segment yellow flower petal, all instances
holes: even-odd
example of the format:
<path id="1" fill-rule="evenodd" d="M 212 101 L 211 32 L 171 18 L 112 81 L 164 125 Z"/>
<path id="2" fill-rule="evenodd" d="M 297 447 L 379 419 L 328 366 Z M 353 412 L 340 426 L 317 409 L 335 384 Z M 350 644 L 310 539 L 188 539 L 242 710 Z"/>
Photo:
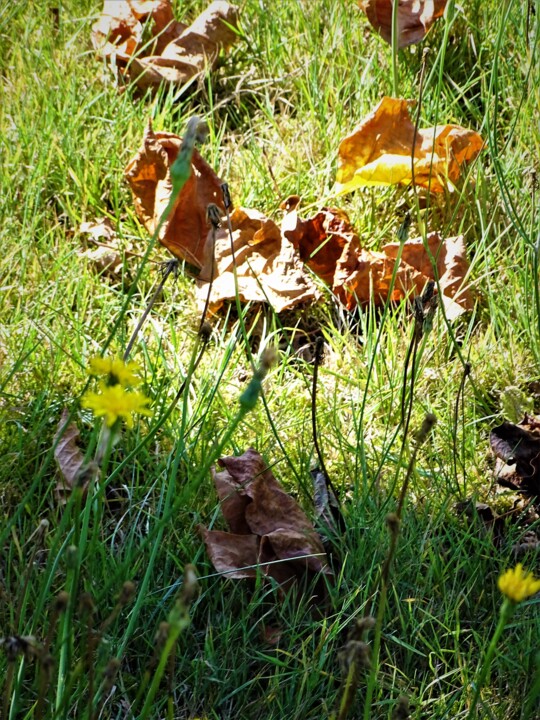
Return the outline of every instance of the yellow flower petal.
<path id="1" fill-rule="evenodd" d="M 131 361 L 127 363 L 118 358 L 102 357 L 98 357 L 90 358 L 89 365 L 89 374 L 96 376 L 108 376 L 108 384 L 111 385 L 119 384 L 123 386 L 137 386 L 141 381 L 137 374 L 140 372 L 140 366 L 136 363 Z"/>
<path id="2" fill-rule="evenodd" d="M 134 391 L 129 392 L 121 384 L 111 385 L 101 384 L 101 393 L 89 392 L 82 397 L 82 406 L 91 409 L 96 417 L 104 417 L 106 424 L 110 427 L 119 419 L 123 419 L 129 428 L 133 427 L 133 414 L 137 413 L 150 416 L 153 412 L 146 406 L 150 403 L 150 399 L 140 392 Z"/>
<path id="3" fill-rule="evenodd" d="M 525 572 L 521 563 L 518 563 L 514 569 L 509 569 L 499 577 L 498 586 L 502 593 L 513 602 L 518 603 L 530 597 L 540 591 L 540 580 L 534 578 L 534 575 L 530 572 Z"/>

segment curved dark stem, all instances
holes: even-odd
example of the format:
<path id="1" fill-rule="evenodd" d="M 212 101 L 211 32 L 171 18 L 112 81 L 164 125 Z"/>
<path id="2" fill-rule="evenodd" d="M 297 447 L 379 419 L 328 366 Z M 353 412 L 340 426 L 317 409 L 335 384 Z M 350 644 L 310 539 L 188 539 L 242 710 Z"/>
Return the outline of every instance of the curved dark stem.
<path id="1" fill-rule="evenodd" d="M 457 433 L 459 417 L 460 402 L 462 402 L 462 415 L 464 411 L 465 383 L 471 372 L 471 366 L 469 362 L 466 362 L 464 366 L 460 384 L 457 393 L 454 408 L 453 427 L 454 425 L 453 439 L 454 471 L 456 482 L 459 491 L 458 476 L 457 458 L 458 456 L 457 437 Z M 465 482 L 465 469 L 463 466 L 464 480 Z"/>
<path id="2" fill-rule="evenodd" d="M 162 278 L 153 294 L 128 343 L 123 356 L 124 363 L 128 360 L 130 354 L 138 334 L 145 322 L 153 306 L 159 297 L 168 278 L 173 272 L 176 277 L 178 272 L 179 262 L 176 258 L 166 262 L 162 267 Z"/>
<path id="3" fill-rule="evenodd" d="M 332 491 L 338 503 L 340 503 L 339 495 L 327 471 L 318 438 L 317 419 L 317 411 L 316 404 L 317 392 L 318 370 L 322 357 L 324 344 L 324 340 L 320 335 L 316 341 L 315 359 L 312 384 L 311 403 L 311 416 L 313 440 L 320 467 L 324 475 L 328 485 Z"/>
<path id="4" fill-rule="evenodd" d="M 417 191 L 415 179 L 415 152 L 420 120 L 423 95 L 423 91 L 426 66 L 426 60 L 429 49 L 425 48 L 422 59 L 419 83 L 419 93 L 418 108 L 415 123 L 412 145 L 411 156 L 411 174 L 413 190 L 416 194 Z"/>
<path id="5" fill-rule="evenodd" d="M 210 302 L 214 278 L 215 272 L 215 244 L 217 231 L 221 224 L 220 210 L 215 204 L 210 204 L 207 208 L 207 220 L 212 224 L 211 237 L 211 245 L 210 249 L 211 257 L 211 266 L 208 293 L 206 299 L 199 326 L 198 334 L 201 336 L 203 333 L 203 327 L 206 321 L 206 319 Z"/>

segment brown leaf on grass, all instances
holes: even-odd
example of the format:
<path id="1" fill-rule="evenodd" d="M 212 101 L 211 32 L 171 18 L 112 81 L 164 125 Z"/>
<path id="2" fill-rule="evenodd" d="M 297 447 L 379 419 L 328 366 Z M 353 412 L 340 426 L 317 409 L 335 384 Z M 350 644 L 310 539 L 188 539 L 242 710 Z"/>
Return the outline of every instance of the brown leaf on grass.
<path id="1" fill-rule="evenodd" d="M 312 218 L 301 221 L 296 208 L 285 216 L 282 225 L 282 232 L 292 243 L 305 263 L 329 285 L 336 296 L 351 310 L 357 303 L 366 304 L 372 301 L 376 304 L 383 304 L 389 296 L 394 268 L 400 243 L 388 243 L 379 252 L 364 250 L 346 214 L 342 211 L 330 208 L 325 208 Z M 462 286 L 468 270 L 465 244 L 462 236 L 444 239 L 437 233 L 430 233 L 425 245 L 421 238 L 408 240 L 404 246 L 391 297 L 395 301 L 401 300 L 409 294 L 420 295 L 427 282 L 438 277 L 447 315 L 451 320 L 466 310 L 472 309 L 474 301 L 471 292 Z"/>
<path id="2" fill-rule="evenodd" d="M 92 43 L 99 54 L 113 61 L 125 78 L 134 81 L 142 90 L 165 82 L 183 85 L 190 82 L 215 64 L 221 50 L 229 47 L 237 40 L 238 8 L 222 0 L 212 3 L 189 27 L 182 23 L 175 21 L 170 0 L 127 0 L 120 2 L 105 0 L 102 15 L 92 29 Z M 145 26 L 149 26 L 150 42 L 145 42 L 144 33 Z"/>
<path id="3" fill-rule="evenodd" d="M 253 449 L 249 449 L 241 457 L 222 458 L 219 462 L 222 471 L 213 470 L 213 475 L 225 519 L 233 532 L 211 531 L 200 528 L 209 556 L 217 571 L 238 578 L 255 577 L 259 572 L 281 584 L 287 584 L 301 577 L 319 573 L 331 574 L 322 543 L 312 524 L 296 501 L 287 494 L 268 469 L 260 455 Z"/>
<path id="4" fill-rule="evenodd" d="M 198 268 L 202 267 L 205 256 L 205 246 L 208 230 L 206 216 L 207 206 L 211 203 L 216 204 L 224 211 L 220 186 L 222 182 L 198 152 L 194 150 L 192 160 L 192 174 L 182 189 L 171 213 L 161 228 L 158 240 L 174 255 L 190 263 Z M 166 132 L 154 132 L 150 123 L 145 132 L 142 145 L 137 154 L 128 164 L 124 172 L 132 191 L 136 212 L 149 233 L 153 234 L 169 201 L 172 187 L 169 168 L 176 158 L 182 141 L 177 135 Z"/>
<path id="5" fill-rule="evenodd" d="M 437 18 L 443 15 L 448 0 L 398 0 L 398 47 L 402 48 L 410 44 L 417 43 L 421 41 Z M 369 21 L 374 28 L 389 44 L 392 40 L 392 16 L 393 4 L 392 0 L 359 0 L 359 6 L 367 15 Z"/>
<path id="6" fill-rule="evenodd" d="M 474 159 L 483 147 L 483 140 L 477 132 L 454 125 L 442 125 L 425 129 L 419 129 L 415 140 L 415 127 L 409 113 L 409 102 L 403 99 L 384 97 L 377 107 L 339 145 L 336 190 L 342 193 L 349 192 L 361 186 L 402 184 L 413 183 L 413 171 L 412 156 L 414 143 L 414 181 L 416 185 L 437 192 L 452 188 L 459 177 L 463 163 Z"/>
<path id="7" fill-rule="evenodd" d="M 278 313 L 297 304 L 314 302 L 320 295 L 315 285 L 304 269 L 303 265 L 291 242 L 283 235 L 276 223 L 256 210 L 237 208 L 231 215 L 233 248 L 227 226 L 217 230 L 214 252 L 214 278 L 210 300 L 210 308 L 215 312 L 224 302 L 235 298 L 236 290 L 234 271 L 235 264 L 239 298 L 244 301 L 269 302 Z M 205 263 L 200 273 L 197 293 L 199 304 L 204 305 L 208 294 L 212 263 L 212 254 L 208 251 Z"/>
<path id="8" fill-rule="evenodd" d="M 505 472 L 497 475 L 499 484 L 538 498 L 540 494 L 540 418 L 533 416 L 525 415 L 524 419 L 517 425 L 505 422 L 491 431 L 490 436 L 490 443 L 495 456 L 506 464 Z"/>
<path id="9" fill-rule="evenodd" d="M 86 490 L 90 480 L 90 474 L 85 472 L 84 456 L 78 444 L 80 436 L 77 426 L 72 422 L 62 431 L 69 417 L 69 410 L 64 407 L 54 440 L 55 444 L 54 456 L 62 478 L 55 487 L 55 498 L 61 504 L 65 504 L 74 487 L 79 484 Z"/>
<path id="10" fill-rule="evenodd" d="M 108 218 L 100 218 L 92 222 L 83 222 L 79 229 L 81 233 L 89 235 L 92 246 L 83 250 L 79 254 L 81 258 L 85 258 L 97 273 L 106 275 L 115 280 L 121 279 L 123 264 L 123 250 L 120 246 L 119 240 L 112 224 Z"/>

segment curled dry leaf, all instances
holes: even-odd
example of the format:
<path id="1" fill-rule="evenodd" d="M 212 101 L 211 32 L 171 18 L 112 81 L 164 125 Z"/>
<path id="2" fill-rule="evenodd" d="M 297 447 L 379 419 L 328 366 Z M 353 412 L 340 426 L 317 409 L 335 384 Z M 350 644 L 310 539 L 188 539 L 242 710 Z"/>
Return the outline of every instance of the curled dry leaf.
<path id="1" fill-rule="evenodd" d="M 57 484 L 55 490 L 56 500 L 61 504 L 65 504 L 68 497 L 76 486 L 80 485 L 85 492 L 91 478 L 92 468 L 85 465 L 84 456 L 78 444 L 80 437 L 77 426 L 72 422 L 64 428 L 69 417 L 69 411 L 64 407 L 54 440 L 55 444 L 54 456 L 62 478 Z"/>
<path id="2" fill-rule="evenodd" d="M 530 496 L 540 497 L 540 418 L 528 415 L 517 425 L 505 422 L 490 432 L 490 443 L 495 456 L 506 464 L 497 475 L 497 481 L 504 486 L 524 493 Z"/>
<path id="3" fill-rule="evenodd" d="M 342 193 L 349 192 L 361 186 L 401 184 L 409 184 L 413 182 L 419 187 L 428 188 L 433 192 L 441 192 L 446 189 L 452 189 L 454 183 L 458 180 L 463 163 L 474 159 L 483 147 L 483 141 L 479 133 L 454 125 L 443 125 L 425 129 L 419 129 L 415 140 L 415 127 L 410 117 L 408 100 L 384 97 L 374 111 L 365 118 L 350 135 L 344 138 L 339 145 L 336 190 Z M 414 170 L 412 161 L 414 144 Z"/>
<path id="4" fill-rule="evenodd" d="M 334 293 L 351 310 L 357 303 L 364 304 L 372 301 L 376 304 L 383 304 L 389 296 L 395 264 L 399 249 L 399 243 L 388 243 L 378 252 L 363 249 L 358 238 L 344 211 L 326 208 L 309 220 L 300 220 L 296 208 L 286 215 L 282 224 L 282 232 L 292 243 L 305 263 L 329 285 Z M 410 294 L 419 295 L 428 281 L 438 279 L 447 316 L 451 320 L 466 310 L 472 309 L 474 301 L 470 291 L 462 286 L 469 268 L 463 236 L 444 239 L 437 233 L 430 233 L 424 243 L 421 238 L 408 240 L 404 245 L 391 296 L 392 300 L 398 301 Z"/>
<path id="5" fill-rule="evenodd" d="M 100 218 L 93 222 L 83 222 L 79 228 L 80 232 L 89 236 L 92 246 L 80 252 L 80 257 L 85 258 L 93 269 L 100 274 L 104 274 L 117 281 L 122 277 L 123 261 L 123 250 L 120 246 L 119 240 L 111 222 L 108 218 Z"/>
<path id="6" fill-rule="evenodd" d="M 232 532 L 212 531 L 200 528 L 210 559 L 217 571 L 233 578 L 253 578 L 259 573 L 276 580 L 279 584 L 287 584 L 301 577 L 318 573 L 331 574 L 321 540 L 307 517 L 296 501 L 288 495 L 267 468 L 261 456 L 253 449 L 248 449 L 242 456 L 223 458 L 218 462 L 222 469 L 212 471 L 223 514 Z"/>
<path id="7" fill-rule="evenodd" d="M 224 211 L 220 187 L 223 183 L 195 149 L 192 158 L 192 174 L 182 189 L 173 210 L 161 228 L 158 240 L 174 255 L 190 263 L 198 268 L 202 267 L 205 256 L 205 246 L 208 230 L 206 216 L 207 206 L 212 203 L 217 205 Z M 137 154 L 128 164 L 124 172 L 132 191 L 136 212 L 148 231 L 153 234 L 169 201 L 172 187 L 169 168 L 176 158 L 182 141 L 177 135 L 166 132 L 154 132 L 150 123 L 145 132 L 142 145 Z"/>
<path id="8" fill-rule="evenodd" d="M 215 312 L 226 300 L 235 299 L 236 288 L 234 272 L 235 264 L 239 298 L 244 301 L 269 302 L 278 313 L 299 304 L 312 302 L 321 296 L 315 285 L 304 269 L 303 265 L 291 242 L 283 235 L 276 223 L 256 210 L 238 208 L 231 214 L 232 238 L 232 248 L 228 227 L 222 227 L 217 231 L 214 252 L 214 278 L 210 300 L 210 308 Z M 212 263 L 211 247 L 209 247 L 205 263 L 201 271 L 197 293 L 199 304 L 204 305 L 208 294 Z"/>
<path id="9" fill-rule="evenodd" d="M 221 50 L 230 47 L 237 38 L 238 10 L 235 6 L 221 0 L 212 3 L 189 27 L 182 23 L 175 21 L 170 0 L 127 0 L 120 2 L 106 0 L 101 17 L 92 29 L 92 42 L 99 54 L 114 61 L 126 78 L 135 82 L 142 90 L 166 82 L 182 85 L 190 82 L 215 64 Z M 152 42 L 145 42 L 144 29 L 149 27 Z"/>
<path id="10" fill-rule="evenodd" d="M 398 28 L 398 47 L 402 48 L 410 44 L 417 43 L 421 41 L 437 18 L 443 15 L 448 0 L 398 0 L 397 22 Z M 392 40 L 392 20 L 393 4 L 392 0 L 359 0 L 359 6 L 366 14 L 370 23 L 374 28 L 389 44 Z"/>

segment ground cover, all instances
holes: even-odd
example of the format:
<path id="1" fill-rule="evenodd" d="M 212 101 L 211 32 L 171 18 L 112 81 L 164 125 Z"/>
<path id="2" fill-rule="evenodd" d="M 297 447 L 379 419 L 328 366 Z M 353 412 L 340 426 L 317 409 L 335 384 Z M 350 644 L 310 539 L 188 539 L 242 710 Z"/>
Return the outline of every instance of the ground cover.
<path id="1" fill-rule="evenodd" d="M 482 672 L 504 601 L 497 579 L 517 562 L 538 571 L 538 522 L 533 503 L 497 482 L 490 442 L 492 428 L 539 412 L 540 298 L 538 282 L 539 4 L 479 2 L 450 7 L 421 42 L 393 54 L 354 2 L 246 2 L 241 6 L 238 41 L 188 92 L 172 84 L 147 93 L 119 82 L 90 46 L 91 27 L 101 12 L 101 3 L 67 0 L 53 13 L 50 3 L 7 3 L 0 9 L 2 90 L 0 316 L 0 610 L 2 717 L 315 718 L 323 717 L 530 718 L 538 717 L 539 640 L 538 597 L 519 601 L 498 640 L 489 675 Z M 370 302 L 348 311 L 313 271 L 309 276 L 321 295 L 318 301 L 277 314 L 269 307 L 232 302 L 206 317 L 211 327 L 203 337 L 193 266 L 182 263 L 163 285 L 131 349 L 153 416 L 135 415 L 133 428 L 116 422 L 114 446 L 82 396 L 99 388 L 88 369 L 92 357 L 121 357 L 162 276 L 159 265 L 172 256 L 151 238 L 139 218 L 123 171 L 139 148 L 149 117 L 155 130 L 183 135 L 190 117 L 203 117 L 209 131 L 198 151 L 230 188 L 234 205 L 257 209 L 280 224 L 284 199 L 299 194 L 305 218 L 328 206 L 345 211 L 364 248 L 375 253 L 406 231 L 410 237 L 463 235 L 469 264 L 464 281 L 474 303 L 454 319 L 438 307 L 429 326 L 413 310 L 414 292 L 393 303 Z M 230 579 L 216 571 L 207 554 L 199 526 L 227 530 L 209 468 L 220 456 L 239 455 L 254 447 L 285 490 L 298 502 L 330 548 L 334 574 L 281 590 L 273 578 Z M 339 143 L 388 95 L 421 101 L 422 128 L 450 123 L 474 130 L 485 140 L 484 148 L 452 185 L 436 195 L 407 185 L 374 186 L 337 196 L 335 186 Z M 85 463 L 98 453 L 99 477 L 74 475 L 78 487 L 65 489 L 53 452 L 64 407 L 77 427 Z M 310 470 L 320 464 L 311 423 L 315 373 L 317 436 L 326 470 L 342 501 L 337 537 L 316 519 Z M 92 245 L 80 225 L 107 217 L 114 230 L 113 267 L 96 266 Z M 176 17 L 193 21 L 205 2 L 176 3 Z M 380 611 L 381 625 L 365 632 L 354 623 Z M 407 486 L 397 535 L 395 514 L 405 478 Z M 427 416 L 436 418 L 419 442 L 416 434 Z M 385 561 L 394 540 L 393 562 L 385 579 Z"/>

